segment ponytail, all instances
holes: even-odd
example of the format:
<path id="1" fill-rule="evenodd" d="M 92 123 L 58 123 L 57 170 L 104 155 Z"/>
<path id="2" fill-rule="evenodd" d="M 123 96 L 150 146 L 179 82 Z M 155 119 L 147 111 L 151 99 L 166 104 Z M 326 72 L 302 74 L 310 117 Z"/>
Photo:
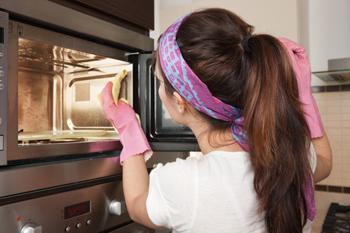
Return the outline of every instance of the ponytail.
<path id="1" fill-rule="evenodd" d="M 249 140 L 252 165 L 255 173 L 254 185 L 259 201 L 259 211 L 264 212 L 266 225 L 268 233 L 301 233 L 306 221 L 307 208 L 304 193 L 305 182 L 310 175 L 310 166 L 307 158 L 310 144 L 310 134 L 302 112 L 301 105 L 298 99 L 298 90 L 295 75 L 287 54 L 277 39 L 268 35 L 261 34 L 250 37 L 243 47 L 242 67 L 241 74 L 247 77 L 243 91 L 245 127 Z"/>

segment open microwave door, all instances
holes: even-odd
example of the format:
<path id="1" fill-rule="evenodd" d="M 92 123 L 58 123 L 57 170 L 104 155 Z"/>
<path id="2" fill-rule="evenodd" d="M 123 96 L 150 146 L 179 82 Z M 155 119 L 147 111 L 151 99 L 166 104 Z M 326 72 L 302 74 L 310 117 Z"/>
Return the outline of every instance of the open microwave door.
<path id="1" fill-rule="evenodd" d="M 138 85 L 134 85 L 134 93 L 138 93 L 138 98 L 134 98 L 134 107 L 139 111 L 142 127 L 146 134 L 151 146 L 154 151 L 198 151 L 199 147 L 195 136 L 189 128 L 178 124 L 172 120 L 164 105 L 162 103 L 158 94 L 159 82 L 153 74 L 152 67 L 152 54 L 139 54 L 130 56 L 129 58 L 134 64 L 135 74 L 138 75 L 137 79 Z"/>

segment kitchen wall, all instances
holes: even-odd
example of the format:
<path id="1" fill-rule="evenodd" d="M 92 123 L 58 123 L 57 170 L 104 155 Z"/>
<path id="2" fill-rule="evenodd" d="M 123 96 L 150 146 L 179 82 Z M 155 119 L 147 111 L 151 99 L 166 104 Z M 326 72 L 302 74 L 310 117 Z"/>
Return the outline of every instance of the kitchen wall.
<path id="1" fill-rule="evenodd" d="M 152 31 L 150 31 L 150 38 L 151 36 L 154 40 L 154 48 L 158 47 L 157 46 L 157 40 L 160 34 L 160 1 L 162 0 L 154 0 L 154 30 Z"/>
<path id="2" fill-rule="evenodd" d="M 345 186 L 350 187 L 350 116 L 350 91 L 337 91 L 333 92 L 327 92 L 313 93 L 321 114 L 325 129 L 327 133 L 332 146 L 333 156 L 333 170 L 329 177 L 319 183 L 320 184 L 324 185 Z"/>
<path id="3" fill-rule="evenodd" d="M 211 7 L 219 7 L 228 9 L 238 14 L 249 23 L 255 27 L 257 32 L 264 33 L 269 33 L 278 36 L 284 36 L 296 40 L 298 39 L 297 1 L 298 0 L 263 0 L 265 1 L 257 0 L 237 0 L 233 1 L 229 0 L 179 0 L 175 1 L 169 0 L 156 0 L 155 4 L 159 11 L 158 20 L 156 17 L 156 27 L 155 31 L 152 35 L 157 38 L 160 32 L 164 31 L 170 24 L 179 17 L 195 10 Z"/>
<path id="4" fill-rule="evenodd" d="M 314 96 L 318 105 L 323 122 L 331 144 L 333 155 L 333 168 L 330 176 L 316 185 L 316 197 L 317 217 L 314 226 L 314 232 L 320 232 L 324 220 L 329 207 L 330 203 L 335 202 L 344 205 L 350 205 L 350 123 L 350 91 L 339 91 L 335 85 L 330 91 L 326 91 L 314 93 Z M 343 85 L 341 89 L 345 89 Z"/>
<path id="5" fill-rule="evenodd" d="M 325 217 L 331 202 L 337 202 L 344 205 L 350 205 L 350 118 L 350 90 L 349 86 L 341 86 L 341 91 L 338 85 L 324 88 L 323 92 L 314 93 L 324 124 L 327 133 L 333 150 L 333 168 L 329 177 L 319 183 L 316 187 L 316 197 L 317 217 L 314 226 L 314 232 L 320 232 Z M 299 0 L 299 5 L 303 5 L 303 9 L 299 10 L 300 20 L 299 28 L 300 42 L 306 46 L 309 56 L 312 72 L 328 70 L 328 59 L 350 57 L 350 1 L 346 0 Z M 312 86 L 330 85 L 313 76 L 312 81 Z"/>
<path id="6" fill-rule="evenodd" d="M 303 4 L 308 4 L 308 21 L 305 21 L 305 24 L 308 24 L 308 33 L 309 55 L 311 63 L 312 71 L 321 71 L 329 69 L 327 59 L 337 58 L 350 57 L 350 0 L 299 0 L 306 2 Z"/>

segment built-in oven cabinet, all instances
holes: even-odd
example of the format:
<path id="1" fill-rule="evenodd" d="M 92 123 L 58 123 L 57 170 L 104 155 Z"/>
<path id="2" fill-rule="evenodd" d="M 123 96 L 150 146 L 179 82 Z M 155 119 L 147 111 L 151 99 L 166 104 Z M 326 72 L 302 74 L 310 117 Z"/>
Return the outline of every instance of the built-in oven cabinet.
<path id="1" fill-rule="evenodd" d="M 93 16 L 123 26 L 141 33 L 148 34 L 149 30 L 154 30 L 154 0 L 138 0 L 134 1 L 124 0 L 49 0 L 51 1 Z"/>
<path id="2" fill-rule="evenodd" d="M 159 82 L 154 76 L 152 68 L 153 54 L 140 54 L 138 55 L 133 55 L 129 56 L 129 61 L 134 63 L 134 72 L 138 75 L 137 79 L 138 85 L 134 86 L 134 93 L 138 93 L 138 99 L 135 98 L 134 107 L 138 110 L 143 128 L 145 132 L 153 150 L 158 151 L 198 151 L 199 147 L 195 137 L 190 129 L 173 121 L 170 116 L 165 107 L 162 103 L 158 94 Z"/>
<path id="3" fill-rule="evenodd" d="M 89 183 L 86 181 L 74 184 L 46 189 L 35 192 L 29 192 L 17 195 L 18 201 L 9 200 L 9 203 L 0 205 L 0 213 L 1 233 L 27 233 L 31 232 L 40 233 L 59 233 L 68 232 L 75 233 L 82 232 L 86 233 L 109 232 L 117 229 L 125 229 L 129 231 L 120 231 L 134 233 L 139 232 L 150 233 L 153 231 L 145 231 L 147 229 L 132 223 L 128 215 L 123 195 L 123 191 L 121 177 L 113 177 L 109 178 L 101 178 L 98 183 Z M 140 228 L 144 231 L 135 231 Z"/>
<path id="4" fill-rule="evenodd" d="M 14 0 L 1 0 L 0 9 L 9 13 L 11 19 L 20 21 L 61 32 L 68 35 L 78 36 L 89 40 L 108 45 L 122 47 L 134 52 L 139 51 L 152 51 L 154 46 L 153 39 L 148 36 L 150 26 L 141 26 L 145 22 L 153 22 L 153 13 L 148 13 L 153 11 L 153 0 L 142 0 L 134 1 L 122 0 L 110 1 L 112 0 L 90 1 L 98 5 L 104 4 L 105 10 L 97 10 L 98 7 L 86 7 L 86 10 L 77 9 L 71 6 L 78 4 L 79 0 L 36 0 L 34 5 L 32 1 Z M 105 12 L 107 9 L 121 18 L 120 20 Z M 139 21 L 134 22 L 124 17 L 133 17 Z M 147 19 L 144 17 L 147 13 Z"/>

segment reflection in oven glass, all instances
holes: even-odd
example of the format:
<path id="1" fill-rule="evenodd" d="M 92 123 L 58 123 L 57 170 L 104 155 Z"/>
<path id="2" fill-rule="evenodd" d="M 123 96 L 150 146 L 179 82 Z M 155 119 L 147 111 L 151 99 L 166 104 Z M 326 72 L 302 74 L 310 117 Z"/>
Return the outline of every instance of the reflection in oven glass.
<path id="1" fill-rule="evenodd" d="M 170 115 L 163 103 L 161 103 L 162 115 L 161 119 L 162 123 L 162 127 L 167 129 L 172 128 L 186 128 L 185 126 L 181 125 L 180 125 L 173 120 Z"/>
<path id="2" fill-rule="evenodd" d="M 79 142 L 83 141 L 116 139 L 118 135 L 105 117 L 99 103 L 98 95 L 106 83 L 112 80 L 123 68 L 129 72 L 126 80 L 122 86 L 121 97 L 128 99 L 132 94 L 128 84 L 132 82 L 132 64 L 125 61 L 109 58 L 44 43 L 20 38 L 18 45 L 18 128 L 19 132 L 18 137 L 19 144 L 24 145 L 32 143 L 40 144 L 44 143 Z"/>
<path id="3" fill-rule="evenodd" d="M 162 110 L 163 118 L 169 120 L 167 119 L 171 120 L 171 117 L 169 113 L 165 107 L 163 103 L 162 105 Z"/>

